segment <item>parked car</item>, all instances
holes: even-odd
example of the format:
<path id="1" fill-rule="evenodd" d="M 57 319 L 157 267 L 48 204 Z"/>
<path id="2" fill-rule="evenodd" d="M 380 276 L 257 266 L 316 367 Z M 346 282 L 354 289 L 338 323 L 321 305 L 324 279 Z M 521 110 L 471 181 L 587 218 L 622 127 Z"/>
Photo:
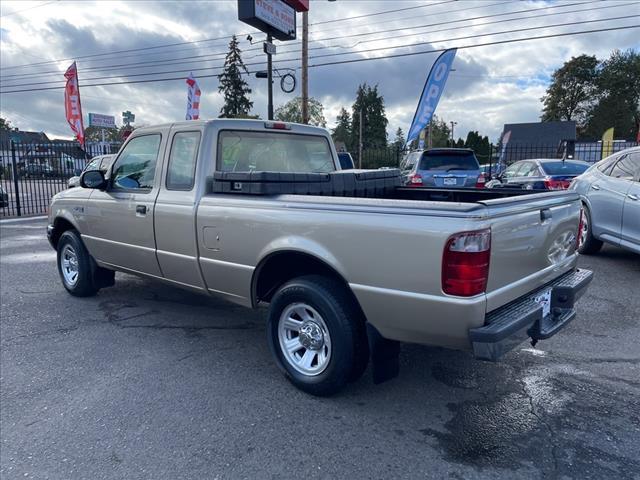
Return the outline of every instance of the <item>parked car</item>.
<path id="1" fill-rule="evenodd" d="M 63 287 L 73 296 L 89 296 L 114 283 L 116 270 L 151 278 L 201 294 L 219 296 L 252 309 L 268 303 L 268 343 L 278 366 L 295 386 L 314 395 L 330 395 L 362 375 L 371 357 L 374 379 L 384 380 L 397 374 L 399 342 L 426 344 L 472 351 L 477 359 L 495 360 L 528 337 L 534 342 L 554 335 L 575 318 L 574 304 L 592 279 L 592 272 L 575 268 L 581 206 L 579 194 L 567 191 L 513 196 L 507 191 L 452 188 L 459 200 L 452 203 L 428 201 L 434 190 L 401 188 L 399 170 L 341 171 L 329 131 L 313 126 L 253 120 L 217 119 L 139 128 L 132 133 L 111 165 L 109 176 L 98 170 L 84 171 L 78 187 L 54 195 L 49 210 L 47 237 L 57 253 L 57 266 Z M 469 155 L 440 155 L 456 167 L 476 166 Z M 319 153 L 324 151 L 325 171 L 313 173 Z"/>
<path id="2" fill-rule="evenodd" d="M 503 187 L 514 188 L 522 188 L 530 190 L 563 190 L 568 188 L 572 179 L 583 173 L 590 167 L 589 163 L 577 160 L 545 159 L 531 159 L 514 162 L 493 180 L 486 183 L 486 188 L 499 188 Z"/>
<path id="3" fill-rule="evenodd" d="M 91 159 L 84 168 L 78 175 L 69 178 L 68 183 L 68 188 L 73 188 L 79 186 L 80 174 L 85 171 L 92 170 L 100 170 L 106 173 L 115 155 L 104 155 L 100 156 L 97 156 Z"/>
<path id="4" fill-rule="evenodd" d="M 595 164 L 584 173 L 573 180 L 570 189 L 579 193 L 583 203 L 583 214 L 579 252 L 586 254 L 594 254 L 600 250 L 604 242 L 625 248 L 640 254 L 640 147 L 633 147 L 616 153 Z"/>
<path id="5" fill-rule="evenodd" d="M 341 168 L 341 169 L 345 170 L 350 169 L 354 169 L 355 167 L 354 161 L 350 153 L 346 152 L 338 152 L 338 158 Z"/>
<path id="6" fill-rule="evenodd" d="M 8 194 L 2 185 L 0 185 L 0 208 L 4 208 L 8 206 L 9 202 L 9 198 Z"/>
<path id="7" fill-rule="evenodd" d="M 406 172 L 405 185 L 412 187 L 461 188 L 484 188 L 485 176 L 481 173 L 478 161 L 472 149 L 456 148 L 435 148 L 422 151 L 415 156 L 413 152 L 407 155 L 403 168 Z"/>
<path id="8" fill-rule="evenodd" d="M 22 176 L 26 178 L 35 178 L 56 177 L 56 172 L 50 165 L 46 164 L 27 164 L 22 172 Z"/>

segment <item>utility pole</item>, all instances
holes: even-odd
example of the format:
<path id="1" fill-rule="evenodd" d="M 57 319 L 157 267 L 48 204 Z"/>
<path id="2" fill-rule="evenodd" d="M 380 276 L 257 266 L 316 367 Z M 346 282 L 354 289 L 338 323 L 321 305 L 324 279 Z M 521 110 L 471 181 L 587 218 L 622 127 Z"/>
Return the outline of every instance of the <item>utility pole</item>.
<path id="1" fill-rule="evenodd" d="M 273 120 L 273 95 L 272 72 L 272 55 L 267 50 L 267 72 L 268 94 L 268 120 Z M 267 33 L 267 43 L 272 45 L 272 37 L 271 33 Z"/>
<path id="2" fill-rule="evenodd" d="M 308 11 L 304 11 L 302 14 L 302 74 L 301 72 L 302 80 L 302 124 L 309 124 L 309 108 L 308 85 Z"/>
<path id="3" fill-rule="evenodd" d="M 450 122 L 451 126 L 451 146 L 453 147 L 455 146 L 454 141 L 454 128 L 456 124 L 457 126 L 457 122 L 452 121 Z"/>
<path id="4" fill-rule="evenodd" d="M 362 137 L 363 133 L 363 114 L 362 109 L 360 109 L 359 114 L 359 157 L 358 155 L 359 161 L 359 169 L 362 169 L 362 163 L 363 145 L 363 141 Z"/>

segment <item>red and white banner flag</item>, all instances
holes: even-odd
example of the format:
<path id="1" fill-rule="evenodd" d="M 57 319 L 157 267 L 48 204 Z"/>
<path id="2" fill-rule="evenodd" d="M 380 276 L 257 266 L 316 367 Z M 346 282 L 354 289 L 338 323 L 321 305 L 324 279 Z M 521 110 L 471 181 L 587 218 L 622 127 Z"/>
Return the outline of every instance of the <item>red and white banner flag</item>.
<path id="1" fill-rule="evenodd" d="M 84 131 L 78 80 L 76 63 L 74 62 L 67 70 L 64 75 L 67 80 L 65 88 L 65 108 L 66 118 L 70 126 L 81 146 L 84 148 Z"/>
<path id="2" fill-rule="evenodd" d="M 199 119 L 199 107 L 200 101 L 201 91 L 197 82 L 191 73 L 186 80 L 188 86 L 187 109 L 186 116 L 186 120 L 195 120 Z"/>

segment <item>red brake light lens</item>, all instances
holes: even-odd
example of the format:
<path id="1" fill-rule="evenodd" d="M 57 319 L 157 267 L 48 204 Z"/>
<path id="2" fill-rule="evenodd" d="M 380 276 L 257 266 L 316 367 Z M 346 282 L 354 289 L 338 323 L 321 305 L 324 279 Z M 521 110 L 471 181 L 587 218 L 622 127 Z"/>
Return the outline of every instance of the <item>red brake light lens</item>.
<path id="1" fill-rule="evenodd" d="M 477 179 L 476 184 L 476 188 L 485 188 L 486 178 L 484 173 L 480 173 Z"/>
<path id="2" fill-rule="evenodd" d="M 409 175 L 409 186 L 411 186 L 418 187 L 423 185 L 423 181 L 421 176 L 417 173 L 412 173 L 414 174 Z"/>
<path id="3" fill-rule="evenodd" d="M 442 263 L 442 289 L 445 294 L 466 297 L 474 296 L 485 292 L 487 285 L 490 261 L 491 235 L 490 229 L 459 233 L 450 237 L 445 244 Z"/>
<path id="4" fill-rule="evenodd" d="M 268 129 L 289 130 L 291 129 L 291 126 L 283 122 L 264 122 L 264 127 Z"/>

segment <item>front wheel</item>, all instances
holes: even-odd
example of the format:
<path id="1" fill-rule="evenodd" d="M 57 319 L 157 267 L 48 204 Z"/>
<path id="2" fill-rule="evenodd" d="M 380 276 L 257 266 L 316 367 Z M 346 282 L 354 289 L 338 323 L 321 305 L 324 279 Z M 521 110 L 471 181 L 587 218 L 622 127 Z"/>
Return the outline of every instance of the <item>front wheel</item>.
<path id="1" fill-rule="evenodd" d="M 94 277 L 91 265 L 91 259 L 77 232 L 70 230 L 63 233 L 58 240 L 57 251 L 57 257 L 58 269 L 64 288 L 72 295 L 82 297 L 95 295 L 99 289 L 94 281 Z"/>
<path id="2" fill-rule="evenodd" d="M 268 324 L 268 335 L 269 345 L 278 365 L 297 388 L 314 395 L 327 396 L 338 392 L 350 381 L 361 375 L 365 370 L 369 354 L 363 319 L 354 301 L 338 282 L 324 276 L 310 275 L 291 280 L 278 290 L 271 301 Z"/>

